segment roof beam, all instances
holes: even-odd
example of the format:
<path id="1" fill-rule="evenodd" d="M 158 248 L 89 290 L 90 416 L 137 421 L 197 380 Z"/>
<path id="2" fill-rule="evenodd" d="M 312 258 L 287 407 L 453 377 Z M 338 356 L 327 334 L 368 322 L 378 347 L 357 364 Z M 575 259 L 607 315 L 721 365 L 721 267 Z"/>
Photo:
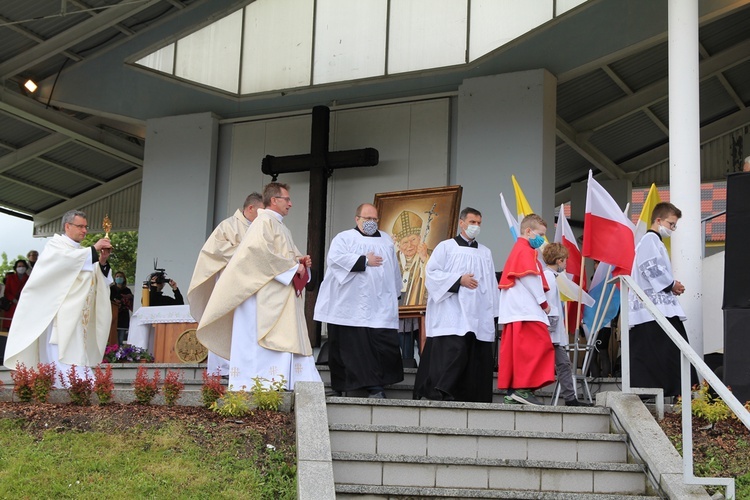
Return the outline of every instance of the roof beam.
<path id="1" fill-rule="evenodd" d="M 700 143 L 701 145 L 742 127 L 750 124 L 750 108 L 746 108 L 742 110 L 727 116 L 700 128 Z M 623 170 L 632 174 L 639 174 L 644 171 L 654 167 L 669 159 L 669 143 L 666 143 L 636 157 L 635 157 L 621 163 Z"/>
<path id="2" fill-rule="evenodd" d="M 82 1 L 76 0 L 65 0 L 69 3 L 78 7 L 83 10 L 87 13 L 92 17 L 96 15 L 92 10 L 91 6 Z M 128 36 L 132 36 L 135 32 L 129 28 L 121 24 L 118 23 L 111 26 L 116 29 L 122 33 Z M 78 12 L 73 11 L 68 13 L 74 14 Z"/>
<path id="3" fill-rule="evenodd" d="M 38 43 L 42 43 L 46 40 L 35 33 L 3 16 L 0 16 L 0 22 L 5 23 L 5 27 L 12 30 L 33 41 Z M 79 61 L 83 60 L 83 57 L 73 52 L 67 50 L 62 52 L 63 55 L 75 61 Z"/>
<path id="4" fill-rule="evenodd" d="M 14 183 L 18 184 L 27 188 L 35 190 L 46 194 L 51 195 L 64 200 L 70 200 L 71 197 L 61 192 L 46 188 L 39 185 L 26 180 L 18 179 L 14 177 L 7 174 L 0 174 L 0 179 Z"/>
<path id="5" fill-rule="evenodd" d="M 88 173 L 84 172 L 80 170 L 40 156 L 39 156 L 34 159 L 60 170 L 62 170 L 94 182 L 98 184 L 102 184 L 106 182 L 106 180 Z"/>
<path id="6" fill-rule="evenodd" d="M 109 28 L 123 20 L 137 13 L 160 3 L 163 0 L 151 0 L 135 3 L 129 0 L 123 0 L 117 5 L 113 5 L 95 16 L 75 25 L 68 29 L 28 50 L 24 51 L 0 64 L 0 80 L 6 80 L 25 70 L 38 64 L 66 50 L 70 47 L 96 34 Z"/>
<path id="7" fill-rule="evenodd" d="M 622 179 L 628 175 L 616 164 L 603 153 L 594 146 L 585 140 L 581 138 L 571 126 L 558 116 L 556 122 L 556 131 L 557 135 L 579 154 L 597 168 L 603 172 L 611 179 Z"/>
<path id="8" fill-rule="evenodd" d="M 143 166 L 143 148 L 127 140 L 59 112 L 53 109 L 47 108 L 35 101 L 5 90 L 0 89 L 0 111 L 4 111 L 19 118 L 71 138 L 82 144 L 139 168 Z"/>
<path id="9" fill-rule="evenodd" d="M 744 103 L 735 90 L 722 73 L 716 75 L 719 81 L 729 95 L 732 99 L 739 109 L 744 109 L 745 105 Z M 699 50 L 702 57 L 706 58 L 710 57 L 710 55 L 701 42 L 699 45 Z"/>
<path id="10" fill-rule="evenodd" d="M 613 102 L 596 110 L 591 113 L 576 120 L 570 124 L 576 131 L 594 131 L 622 118 L 667 98 L 668 92 L 668 78 L 664 78 L 628 96 Z M 700 62 L 699 69 L 700 79 L 703 80 L 727 70 L 750 59 L 750 37 L 744 41 L 739 43 Z"/>
<path id="11" fill-rule="evenodd" d="M 78 209 L 83 206 L 93 203 L 121 190 L 138 183 L 142 181 L 142 169 L 129 172 L 106 183 L 78 195 L 50 208 L 38 213 L 34 217 L 35 225 L 45 224 L 59 217 L 69 210 Z"/>
<path id="12" fill-rule="evenodd" d="M 52 134 L 23 147 L 17 149 L 6 155 L 0 157 L 0 173 L 7 171 L 31 159 L 36 158 L 43 154 L 71 141 L 71 139 L 61 134 Z"/>

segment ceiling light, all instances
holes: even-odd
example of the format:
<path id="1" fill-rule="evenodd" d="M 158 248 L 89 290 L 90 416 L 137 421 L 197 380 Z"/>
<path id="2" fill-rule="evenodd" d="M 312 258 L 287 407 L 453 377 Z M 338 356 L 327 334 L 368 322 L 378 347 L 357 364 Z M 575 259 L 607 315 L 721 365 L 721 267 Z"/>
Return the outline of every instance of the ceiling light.
<path id="1" fill-rule="evenodd" d="M 24 83 L 24 87 L 30 92 L 33 93 L 37 90 L 38 86 L 37 85 L 33 80 L 29 79 Z"/>

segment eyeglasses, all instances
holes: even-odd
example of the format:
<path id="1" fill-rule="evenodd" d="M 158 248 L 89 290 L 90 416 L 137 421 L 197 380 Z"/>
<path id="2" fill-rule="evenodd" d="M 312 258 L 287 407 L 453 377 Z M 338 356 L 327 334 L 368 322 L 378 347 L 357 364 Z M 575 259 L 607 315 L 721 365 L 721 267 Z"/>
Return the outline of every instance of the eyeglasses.
<path id="1" fill-rule="evenodd" d="M 275 198 L 285 200 L 286 202 L 290 202 L 291 200 L 291 198 L 289 197 L 284 197 L 276 196 L 272 198 Z"/>
<path id="2" fill-rule="evenodd" d="M 76 227 L 80 229 L 83 229 L 88 230 L 90 226 L 82 224 L 78 224 L 68 223 L 69 224 Z"/>
<path id="3" fill-rule="evenodd" d="M 664 220 L 669 226 L 671 230 L 675 230 L 677 226 L 677 224 L 676 222 L 672 222 L 665 220 Z"/>
<path id="4" fill-rule="evenodd" d="M 369 221 L 378 222 L 379 220 L 379 218 L 373 217 L 364 217 L 358 216 L 356 217 L 365 221 Z"/>

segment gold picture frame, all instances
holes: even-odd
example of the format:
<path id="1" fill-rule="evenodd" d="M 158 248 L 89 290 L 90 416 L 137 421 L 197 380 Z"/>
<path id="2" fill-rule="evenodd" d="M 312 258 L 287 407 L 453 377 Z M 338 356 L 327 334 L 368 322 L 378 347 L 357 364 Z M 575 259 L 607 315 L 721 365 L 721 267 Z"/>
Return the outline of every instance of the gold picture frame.
<path id="1" fill-rule="evenodd" d="M 424 266 L 429 259 L 429 255 L 437 244 L 456 235 L 462 192 L 462 185 L 382 193 L 376 193 L 374 200 L 374 204 L 378 211 L 380 229 L 391 235 L 396 245 L 396 252 L 404 279 L 399 310 L 401 317 L 412 317 L 425 311 L 427 300 L 427 294 L 424 282 Z"/>

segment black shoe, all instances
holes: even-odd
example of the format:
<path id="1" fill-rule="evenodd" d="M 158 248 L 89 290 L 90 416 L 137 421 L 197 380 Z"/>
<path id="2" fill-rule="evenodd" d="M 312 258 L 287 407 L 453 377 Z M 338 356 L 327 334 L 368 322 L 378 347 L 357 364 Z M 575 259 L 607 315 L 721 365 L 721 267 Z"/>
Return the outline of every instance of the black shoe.
<path id="1" fill-rule="evenodd" d="M 565 406 L 576 407 L 590 407 L 594 406 L 591 403 L 579 401 L 578 399 L 573 399 L 569 400 L 565 400 Z"/>
<path id="2" fill-rule="evenodd" d="M 369 394 L 368 398 L 377 399 L 386 399 L 386 396 L 384 392 L 382 391 L 380 392 L 378 392 Z"/>

